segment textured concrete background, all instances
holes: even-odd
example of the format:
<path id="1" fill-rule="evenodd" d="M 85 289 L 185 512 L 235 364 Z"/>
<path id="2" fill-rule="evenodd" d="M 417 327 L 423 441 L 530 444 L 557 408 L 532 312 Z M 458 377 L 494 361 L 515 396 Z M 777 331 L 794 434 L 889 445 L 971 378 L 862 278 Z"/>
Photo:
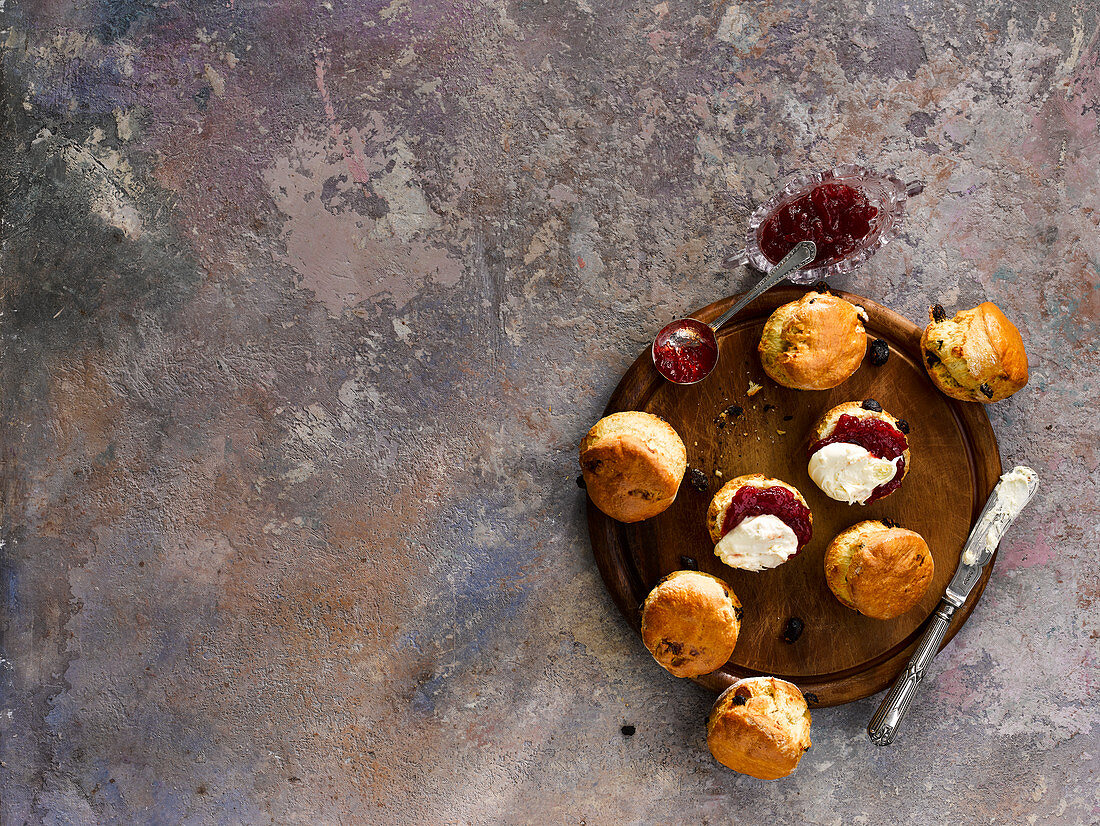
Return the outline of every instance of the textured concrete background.
<path id="1" fill-rule="evenodd" d="M 1097 7 L 1090 2 L 746 2 L 740 5 L 489 0 L 473 3 L 147 0 L 4 1 L 2 181 L 3 712 L 0 777 L 3 823 L 809 823 L 1098 823 L 1098 507 L 1100 339 L 1100 80 Z M 928 182 L 898 240 L 842 285 L 921 321 L 930 300 L 955 309 L 994 299 L 1025 332 L 1033 378 L 1024 392 L 989 409 L 1005 461 L 1036 466 L 1047 485 L 1005 545 L 982 604 L 939 660 L 898 745 L 876 751 L 862 730 L 878 699 L 814 713 L 813 746 L 794 777 L 770 785 L 725 771 L 705 751 L 703 720 L 712 698 L 658 670 L 605 594 L 589 550 L 574 449 L 624 371 L 662 321 L 741 287 L 748 275 L 721 273 L 718 261 L 740 240 L 748 213 L 787 173 L 855 159 Z"/>

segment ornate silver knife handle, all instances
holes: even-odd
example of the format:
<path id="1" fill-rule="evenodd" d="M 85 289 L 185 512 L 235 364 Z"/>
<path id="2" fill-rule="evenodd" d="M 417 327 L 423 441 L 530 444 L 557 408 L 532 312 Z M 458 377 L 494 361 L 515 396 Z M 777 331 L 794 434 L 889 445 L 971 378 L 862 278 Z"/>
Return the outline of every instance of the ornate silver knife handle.
<path id="1" fill-rule="evenodd" d="M 942 600 L 906 668 L 872 718 L 868 726 L 869 738 L 877 745 L 887 745 L 892 742 L 902 719 L 908 710 L 916 693 L 916 688 L 923 679 L 927 668 L 931 663 L 942 642 L 956 608 L 946 600 Z"/>

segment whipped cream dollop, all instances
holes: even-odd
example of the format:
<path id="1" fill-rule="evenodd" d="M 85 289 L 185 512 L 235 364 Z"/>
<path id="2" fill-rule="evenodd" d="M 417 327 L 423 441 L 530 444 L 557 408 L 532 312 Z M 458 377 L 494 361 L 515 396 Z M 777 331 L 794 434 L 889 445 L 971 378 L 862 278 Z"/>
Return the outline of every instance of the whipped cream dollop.
<path id="1" fill-rule="evenodd" d="M 815 484 L 829 497 L 842 502 L 864 504 L 877 487 L 892 480 L 897 473 L 903 457 L 887 460 L 875 456 L 862 446 L 843 442 L 834 442 L 820 448 L 810 457 L 808 471 Z"/>
<path id="2" fill-rule="evenodd" d="M 1030 500 L 1038 484 L 1038 473 L 1029 467 L 1016 465 L 1013 470 L 1002 475 L 996 490 L 996 501 L 986 517 L 987 525 L 983 540 L 969 543 L 962 556 L 962 563 L 973 566 L 978 560 L 980 550 L 989 555 L 995 550 L 1009 523 L 1017 517 Z"/>
<path id="3" fill-rule="evenodd" d="M 782 520 L 772 514 L 762 514 L 744 519 L 732 530 L 721 538 L 715 548 L 715 553 L 727 566 L 750 571 L 758 571 L 777 567 L 797 552 L 798 542 L 794 531 Z"/>

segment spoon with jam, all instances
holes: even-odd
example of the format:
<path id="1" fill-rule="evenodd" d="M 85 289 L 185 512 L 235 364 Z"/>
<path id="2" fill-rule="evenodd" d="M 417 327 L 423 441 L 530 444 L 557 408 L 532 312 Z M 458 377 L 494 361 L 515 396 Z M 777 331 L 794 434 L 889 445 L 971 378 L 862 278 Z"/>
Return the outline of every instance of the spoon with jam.
<path id="1" fill-rule="evenodd" d="M 709 324 L 690 317 L 676 320 L 663 327 L 655 338 L 651 348 L 653 362 L 659 373 L 672 383 L 683 385 L 695 384 L 706 378 L 716 366 L 719 354 L 716 332 L 747 305 L 793 272 L 812 262 L 818 253 L 814 241 L 801 241 L 732 307 Z"/>

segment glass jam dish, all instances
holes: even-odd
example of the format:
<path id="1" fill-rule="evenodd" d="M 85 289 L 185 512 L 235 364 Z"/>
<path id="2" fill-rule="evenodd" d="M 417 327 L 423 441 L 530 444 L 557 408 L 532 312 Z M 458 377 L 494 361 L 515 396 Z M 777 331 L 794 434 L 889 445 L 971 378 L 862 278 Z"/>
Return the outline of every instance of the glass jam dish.
<path id="1" fill-rule="evenodd" d="M 841 233 L 837 241 L 822 244 L 824 257 L 789 275 L 788 279 L 795 284 L 812 284 L 823 279 L 851 272 L 894 238 L 900 228 L 907 199 L 923 191 L 924 183 L 916 180 L 905 184 L 892 175 L 878 173 L 858 165 L 846 164 L 819 172 L 798 174 L 788 179 L 775 195 L 756 209 L 749 220 L 745 249 L 740 254 L 726 259 L 726 266 L 739 266 L 746 263 L 761 272 L 768 272 L 780 260 L 772 261 L 761 247 L 775 248 L 776 220 L 790 220 L 805 207 L 812 211 L 818 209 L 817 204 L 827 211 L 838 203 L 846 203 L 854 212 L 840 215 Z M 798 240 L 818 240 L 807 230 L 807 237 L 790 241 L 791 246 Z M 829 257 L 829 252 L 838 246 L 843 252 Z M 842 229 L 854 227 L 856 231 L 845 236 Z M 859 197 L 853 200 L 851 190 L 855 191 Z"/>

